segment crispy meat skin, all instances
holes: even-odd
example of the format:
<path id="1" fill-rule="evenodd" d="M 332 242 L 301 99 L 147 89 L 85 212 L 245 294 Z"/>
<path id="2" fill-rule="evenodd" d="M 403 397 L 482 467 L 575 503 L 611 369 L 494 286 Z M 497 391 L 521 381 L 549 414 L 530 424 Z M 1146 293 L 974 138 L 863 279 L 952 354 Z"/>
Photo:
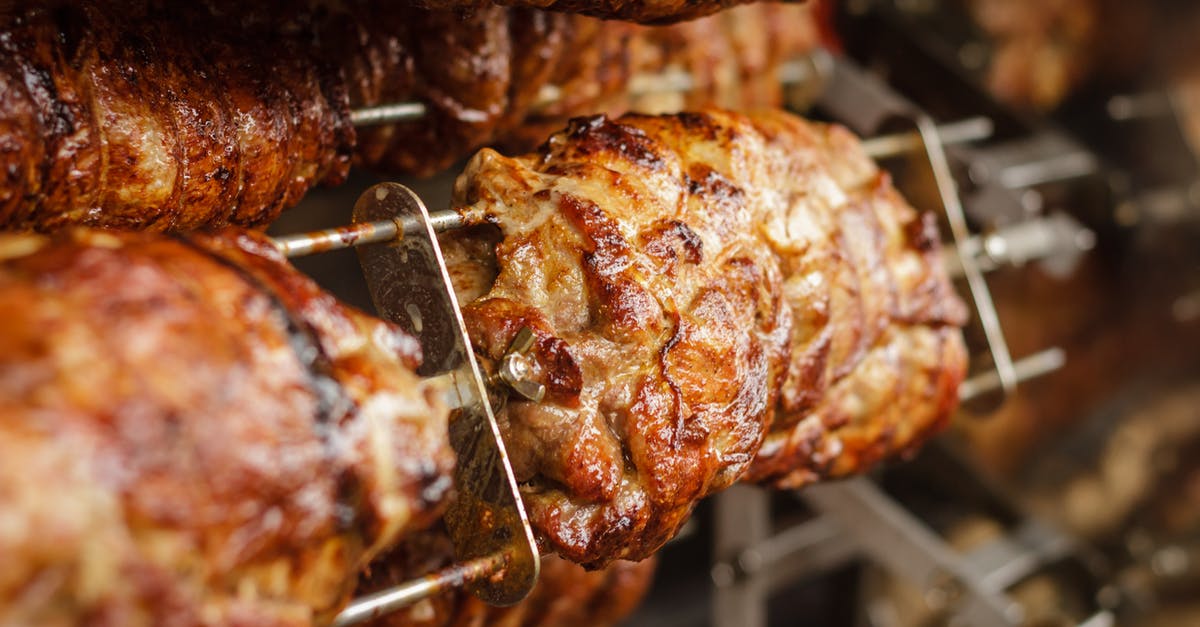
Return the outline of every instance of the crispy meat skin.
<path id="1" fill-rule="evenodd" d="M 431 523 L 449 490 L 453 458 L 446 437 L 446 411 L 412 370 L 420 359 L 416 341 L 384 323 L 346 308 L 288 266 L 261 236 L 236 231 L 184 240 L 162 236 L 73 231 L 50 240 L 36 236 L 0 235 L 0 477 L 0 551 L 6 564 L 0 573 L 0 625 L 306 625 L 329 618 L 348 597 L 359 568 L 400 536 Z"/>
<path id="2" fill-rule="evenodd" d="M 343 15 L 354 27 L 337 26 L 337 31 L 360 33 L 356 40 L 331 45 L 342 58 L 369 60 L 369 65 L 347 65 L 353 106 L 416 100 L 425 103 L 431 113 L 430 120 L 361 129 L 357 163 L 377 170 L 430 174 L 443 170 L 476 148 L 495 142 L 522 152 L 533 148 L 571 117 L 599 113 L 618 114 L 633 110 L 657 114 L 710 104 L 732 108 L 778 106 L 782 101 L 776 68 L 784 61 L 809 51 L 818 44 L 816 31 L 809 7 L 761 4 L 740 7 L 693 22 L 656 27 L 515 8 L 484 7 L 475 11 L 367 10 L 367 2 Z M 635 77 L 667 72 L 690 72 L 694 89 L 688 94 L 629 95 Z M 540 90 L 547 85 L 555 86 L 559 99 L 551 103 L 537 102 Z"/>
<path id="3" fill-rule="evenodd" d="M 346 175 L 353 143 L 346 98 L 333 67 L 315 58 L 302 39 L 241 23 L 224 24 L 205 6 L 114 0 L 96 0 L 80 3 L 14 3 L 0 8 L 0 54 L 6 89 L 0 99 L 0 115 L 10 131 L 0 141 L 0 160 L 6 179 L 0 202 L 0 225 L 10 228 L 52 230 L 68 224 L 160 230 L 186 230 L 205 225 L 263 225 L 321 180 L 339 181 Z"/>
<path id="4" fill-rule="evenodd" d="M 501 143 L 505 148 L 526 151 L 537 147 L 549 134 L 562 128 L 571 117 L 604 113 L 612 117 L 628 112 L 655 114 L 689 110 L 705 106 L 744 110 L 781 106 L 783 99 L 778 66 L 813 50 L 819 44 L 819 35 L 811 4 L 797 5 L 759 3 L 735 7 L 709 17 L 665 27 L 654 27 L 574 17 L 564 34 L 566 49 L 573 52 L 556 63 L 549 82 L 558 88 L 560 100 L 530 110 L 523 123 L 507 134 Z M 660 81 L 645 85 L 647 76 L 685 73 L 690 77 L 691 91 L 664 91 L 630 94 L 630 87 L 664 89 Z"/>
<path id="5" fill-rule="evenodd" d="M 317 183 L 343 180 L 353 154 L 357 164 L 381 171 L 430 174 L 444 169 L 477 147 L 497 142 L 526 151 L 573 115 L 638 109 L 656 112 L 703 104 L 737 107 L 780 104 L 774 70 L 782 59 L 809 50 L 816 41 L 806 7 L 751 5 L 692 23 L 654 28 L 534 10 L 491 7 L 472 12 L 427 10 L 369 0 L 319 0 L 308 10 L 286 2 L 244 6 L 225 0 L 182 5 L 151 0 L 91 0 L 77 3 L 24 1 L 0 5 L 0 229 L 50 231 L 69 225 L 183 231 L 206 226 L 267 224 Z M 406 101 L 424 102 L 428 112 L 423 120 L 362 129 L 356 134 L 349 117 L 350 108 Z M 688 97 L 627 96 L 633 75 L 665 70 L 692 71 L 696 90 Z M 564 99 L 550 106 L 533 106 L 542 86 L 559 84 Z"/>
<path id="6" fill-rule="evenodd" d="M 479 9 L 497 4 L 501 5 L 575 13 L 606 19 L 628 20 L 645 23 L 662 23 L 699 18 L 752 0 L 416 0 L 417 4 L 433 9 L 458 8 L 472 8 Z"/>
<path id="7" fill-rule="evenodd" d="M 489 606 L 463 589 L 455 589 L 392 614 L 367 623 L 371 627 L 478 627 L 484 625 L 512 627 L 603 627 L 618 624 L 636 609 L 652 583 L 656 560 L 653 556 L 641 562 L 618 561 L 601 570 L 588 571 L 577 565 L 553 556 L 543 558 L 539 580 L 528 596 L 516 605 L 503 608 Z M 443 531 L 432 530 L 412 535 L 394 549 L 376 559 L 360 579 L 358 594 L 378 591 L 429 573 L 453 562 L 453 547 Z"/>
<path id="8" fill-rule="evenodd" d="M 676 532 L 697 500 L 743 477 L 785 487 L 862 471 L 885 456 L 909 450 L 942 425 L 956 403 L 956 388 L 964 373 L 965 356 L 960 331 L 965 312 L 939 265 L 937 232 L 901 198 L 848 132 L 774 111 L 745 115 L 710 110 L 695 114 L 579 118 L 533 154 L 509 159 L 487 149 L 476 155 L 456 184 L 455 201 L 475 229 L 446 235 L 445 252 L 457 278 L 466 322 L 477 352 L 497 359 L 523 325 L 534 331 L 533 370 L 549 391 L 541 404 L 509 402 L 499 418 L 529 512 L 545 547 L 590 567 L 651 554 Z"/>

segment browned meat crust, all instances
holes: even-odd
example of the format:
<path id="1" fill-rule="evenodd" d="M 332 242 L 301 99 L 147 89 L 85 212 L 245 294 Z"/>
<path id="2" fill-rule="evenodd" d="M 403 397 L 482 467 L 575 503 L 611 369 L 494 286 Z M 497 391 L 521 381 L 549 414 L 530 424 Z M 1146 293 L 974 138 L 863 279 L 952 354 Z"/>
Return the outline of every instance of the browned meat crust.
<path id="1" fill-rule="evenodd" d="M 464 590 L 457 589 L 424 601 L 393 614 L 367 623 L 373 627 L 479 627 L 483 626 L 528 627 L 603 627 L 618 624 L 637 608 L 652 583 L 656 560 L 653 556 L 641 562 L 618 561 L 601 570 L 589 571 L 573 563 L 548 555 L 542 561 L 540 578 L 528 597 L 514 606 L 503 608 L 489 606 Z M 376 559 L 360 579 L 359 592 L 363 594 L 382 590 L 449 565 L 453 560 L 453 548 L 444 532 L 431 531 L 414 535 L 393 550 Z"/>
<path id="2" fill-rule="evenodd" d="M 444 169 L 472 150 L 504 138 L 508 145 L 528 149 L 572 115 L 640 109 L 659 111 L 706 103 L 732 106 L 780 104 L 774 69 L 783 58 L 808 50 L 815 42 L 805 7 L 750 6 L 694 23 L 655 28 L 526 9 L 487 8 L 472 12 L 381 5 L 375 0 L 318 1 L 308 10 L 287 2 L 244 7 L 227 0 L 182 5 L 145 0 L 94 0 L 78 3 L 25 1 L 0 6 L 0 229 L 52 231 L 67 225 L 183 231 L 206 226 L 267 224 L 318 182 L 339 182 L 346 176 L 352 153 L 360 165 L 387 172 L 430 174 Z M 688 98 L 629 99 L 627 89 L 634 75 L 668 69 L 693 71 L 695 88 Z M 350 108 L 408 101 L 424 102 L 429 114 L 419 121 L 362 129 L 357 138 L 349 116 Z M 536 102 L 542 87 L 558 83 L 563 99 L 550 107 Z"/>
<path id="3" fill-rule="evenodd" d="M 368 61 L 347 66 L 353 106 L 409 101 L 425 102 L 431 114 L 421 121 L 363 129 L 356 162 L 376 170 L 429 174 L 442 170 L 478 147 L 498 142 L 521 151 L 531 149 L 573 116 L 600 113 L 618 114 L 633 110 L 656 113 L 704 105 L 737 108 L 780 105 L 782 100 L 777 71 L 780 64 L 817 46 L 816 27 L 808 6 L 750 5 L 693 22 L 663 27 L 652 27 L 530 10 L 486 7 L 471 12 L 406 10 L 370 11 L 363 2 L 343 16 L 353 27 L 338 26 L 336 31 L 359 33 L 356 40 L 334 45 L 340 57 Z M 666 72 L 691 73 L 691 91 L 687 94 L 630 96 L 638 78 Z M 555 102 L 538 100 L 544 86 L 554 86 Z"/>
<path id="4" fill-rule="evenodd" d="M 433 9 L 458 8 L 482 8 L 495 5 L 541 9 L 581 14 L 599 18 L 626 20 L 644 23 L 665 23 L 702 17 L 752 0 L 416 0 L 417 4 Z"/>
<path id="5" fill-rule="evenodd" d="M 467 326 L 478 353 L 497 359 L 522 325 L 535 331 L 534 373 L 549 390 L 543 403 L 510 402 L 501 413 L 501 424 L 529 513 L 546 548 L 590 567 L 650 555 L 678 530 L 697 500 L 743 477 L 786 487 L 861 471 L 888 455 L 911 449 L 943 424 L 956 402 L 956 388 L 964 373 L 963 310 L 939 264 L 937 233 L 899 196 L 849 133 L 838 127 L 811 124 L 779 111 L 743 115 L 711 110 L 696 114 L 578 119 L 533 154 L 509 159 L 487 149 L 477 154 L 456 184 L 456 203 L 476 228 L 447 236 L 445 250 L 457 278 Z"/>
<path id="6" fill-rule="evenodd" d="M 572 51 L 558 62 L 549 80 L 561 98 L 532 110 L 523 123 L 504 137 L 504 146 L 524 151 L 536 147 L 547 135 L 563 127 L 571 117 L 603 113 L 613 117 L 631 111 L 653 114 L 677 112 L 707 106 L 744 110 L 780 106 L 784 101 L 779 73 L 780 65 L 813 50 L 821 40 L 811 5 L 761 4 L 739 6 L 709 17 L 666 27 L 650 27 L 575 17 L 565 32 L 565 49 Z M 644 81 L 647 76 L 688 76 L 689 91 L 669 91 L 661 81 Z"/>
<path id="7" fill-rule="evenodd" d="M 0 98 L 0 118 L 16 131 L 0 140 L 6 186 L 0 201 L 0 223 L 9 228 L 51 230 L 68 224 L 161 230 L 182 230 L 216 224 L 258 225 L 267 222 L 321 180 L 338 181 L 346 175 L 354 139 L 344 92 L 339 92 L 330 67 L 314 59 L 301 40 L 263 28 L 221 27 L 221 22 L 202 7 L 98 0 L 84 3 L 23 3 L 0 10 L 0 50 L 7 89 Z"/>
<path id="8" fill-rule="evenodd" d="M 348 597 L 359 568 L 402 535 L 431 523 L 449 492 L 452 457 L 446 434 L 446 412 L 431 389 L 412 373 L 420 357 L 416 341 L 388 325 L 342 306 L 288 266 L 260 236 L 235 231 L 185 240 L 162 236 L 74 231 L 49 239 L 34 236 L 0 235 L 0 476 L 0 625 L 306 625 L 329 618 Z"/>

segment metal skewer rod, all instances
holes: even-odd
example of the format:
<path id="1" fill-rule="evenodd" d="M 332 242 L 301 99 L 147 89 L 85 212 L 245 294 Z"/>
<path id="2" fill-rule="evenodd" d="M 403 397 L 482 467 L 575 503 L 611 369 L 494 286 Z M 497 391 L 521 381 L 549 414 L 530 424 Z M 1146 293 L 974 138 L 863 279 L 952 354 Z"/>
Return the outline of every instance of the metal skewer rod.
<path id="1" fill-rule="evenodd" d="M 1061 348 L 1052 347 L 1017 360 L 1013 362 L 1013 370 L 1016 383 L 1024 382 L 1044 375 L 1062 368 L 1066 362 L 1066 353 Z M 959 397 L 961 401 L 967 401 L 986 393 L 995 391 L 1003 387 L 1000 375 L 998 370 L 990 370 L 961 382 L 959 389 Z"/>
<path id="2" fill-rule="evenodd" d="M 414 234 L 424 227 L 419 221 L 409 215 L 402 218 L 359 223 L 317 231 L 285 235 L 274 238 L 275 244 L 284 255 L 291 258 L 374 243 L 391 241 L 402 239 L 405 235 Z M 465 221 L 462 215 L 453 209 L 430 213 L 430 222 L 436 232 L 444 232 L 465 226 Z"/>
<path id="3" fill-rule="evenodd" d="M 943 146 L 958 145 L 990 138 L 994 131 L 994 125 L 991 119 L 984 116 L 975 116 L 958 121 L 942 124 L 937 126 L 938 136 Z M 922 135 L 917 131 L 912 131 L 885 135 L 863 140 L 862 145 L 865 152 L 874 159 L 883 159 L 920 150 L 923 146 Z"/>
<path id="4" fill-rule="evenodd" d="M 413 580 L 377 593 L 357 598 L 335 617 L 331 627 L 348 627 L 392 612 L 443 592 L 493 575 L 501 570 L 508 558 L 506 554 L 493 554 L 465 562 L 458 563 L 419 579 Z"/>
<path id="5" fill-rule="evenodd" d="M 360 223 L 305 233 L 292 234 L 276 237 L 275 244 L 286 257 L 298 257 L 357 246 L 400 239 L 424 227 L 416 220 L 407 216 L 401 219 Z M 863 149 L 872 159 L 883 159 L 919 149 L 922 145 L 919 132 L 902 132 L 863 140 Z M 955 145 L 986 139 L 991 135 L 993 127 L 991 120 L 985 117 L 973 117 L 939 126 L 939 135 L 944 145 Z M 430 221 L 435 231 L 440 233 L 466 226 L 466 221 L 458 211 L 452 209 L 429 213 Z"/>

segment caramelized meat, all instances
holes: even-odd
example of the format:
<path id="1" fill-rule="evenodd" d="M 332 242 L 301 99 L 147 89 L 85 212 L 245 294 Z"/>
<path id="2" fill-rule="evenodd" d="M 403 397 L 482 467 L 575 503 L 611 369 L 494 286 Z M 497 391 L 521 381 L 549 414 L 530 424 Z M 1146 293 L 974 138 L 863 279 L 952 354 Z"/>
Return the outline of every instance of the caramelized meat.
<path id="1" fill-rule="evenodd" d="M 573 563 L 551 556 L 542 559 L 540 578 L 528 597 L 514 606 L 502 608 L 489 606 L 464 590 L 456 589 L 367 623 L 371 627 L 478 627 L 484 625 L 503 625 L 507 627 L 603 627 L 618 624 L 636 609 L 651 585 L 656 561 L 653 557 L 638 563 L 618 561 L 601 570 L 588 571 Z M 453 550 L 448 538 L 443 532 L 431 531 L 413 535 L 393 550 L 376 559 L 360 579 L 359 592 L 363 594 L 379 591 L 445 567 L 453 561 Z"/>
<path id="2" fill-rule="evenodd" d="M 0 196 L 0 224 L 8 228 L 50 230 L 69 224 L 182 231 L 205 225 L 265 223 L 296 201 L 317 181 L 340 181 L 346 174 L 354 141 L 344 91 L 339 91 L 335 69 L 315 60 L 300 40 L 263 28 L 224 27 L 203 7 L 97 0 L 78 4 L 25 3 L 0 9 L 0 70 L 5 88 L 0 103 L 5 135 L 0 138 L 0 161 L 6 182 Z"/>
<path id="3" fill-rule="evenodd" d="M 534 376 L 548 388 L 543 403 L 509 402 L 499 419 L 529 513 L 546 548 L 590 567 L 650 555 L 677 531 L 697 500 L 742 478 L 788 487 L 860 471 L 889 455 L 911 449 L 943 424 L 955 404 L 966 360 L 959 328 L 965 312 L 939 265 L 937 232 L 895 190 L 845 129 L 808 123 L 780 111 L 742 115 L 712 110 L 694 114 L 579 118 L 533 154 L 509 159 L 487 149 L 476 155 L 456 184 L 455 200 L 474 229 L 447 235 L 445 251 L 457 277 L 472 277 L 459 287 L 466 323 L 478 354 L 498 359 L 521 327 L 530 327 L 537 339 L 531 354 Z"/>
<path id="4" fill-rule="evenodd" d="M 784 103 L 780 75 L 781 65 L 815 49 L 820 39 L 812 4 L 792 5 L 759 3 L 736 7 L 709 17 L 665 27 L 652 27 L 575 17 L 565 33 L 566 49 L 573 51 L 558 62 L 549 80 L 558 99 L 532 109 L 521 125 L 504 137 L 503 146 L 524 151 L 534 148 L 549 134 L 563 127 L 571 117 L 601 113 L 614 116 L 629 112 L 660 114 L 711 106 L 740 110 L 777 107 Z"/>
<path id="5" fill-rule="evenodd" d="M 430 10 L 369 0 L 317 1 L 306 9 L 287 2 L 246 7 L 222 0 L 182 5 L 136 0 L 43 3 L 28 0 L 0 5 L 0 229 L 51 231 L 70 224 L 180 232 L 206 226 L 267 224 L 319 182 L 336 183 L 345 178 L 353 154 L 357 164 L 382 171 L 427 174 L 441 171 L 476 148 L 502 140 L 525 151 L 572 115 L 633 109 L 672 110 L 684 105 L 778 105 L 781 99 L 773 71 L 782 59 L 812 47 L 811 24 L 803 7 L 750 6 L 697 22 L 658 29 L 528 9 Z M 352 108 L 399 102 L 420 102 L 427 112 L 420 120 L 360 129 L 357 137 L 349 114 Z M 687 98 L 628 95 L 641 76 L 664 71 L 691 71 L 694 91 Z M 549 105 L 538 99 L 553 83 L 561 100 Z"/>
<path id="6" fill-rule="evenodd" d="M 446 437 L 446 412 L 431 389 L 412 373 L 420 358 L 417 342 L 385 323 L 345 308 L 287 265 L 260 236 L 235 231 L 187 239 L 73 230 L 53 239 L 22 235 L 0 236 L 0 493 L 0 556 L 0 625 L 307 625 L 330 618 L 347 599 L 359 568 L 402 535 L 431 523 L 450 489 L 452 456 Z"/>
<path id="7" fill-rule="evenodd" d="M 783 101 L 777 69 L 785 61 L 812 50 L 818 42 L 814 20 L 807 6 L 748 5 L 690 23 L 653 27 L 531 10 L 487 7 L 472 12 L 404 10 L 371 11 L 364 2 L 343 17 L 354 26 L 337 26 L 336 31 L 359 33 L 354 41 L 336 44 L 336 56 L 369 62 L 347 66 L 353 106 L 415 101 L 426 105 L 429 117 L 416 121 L 361 129 L 357 163 L 381 171 L 433 174 L 482 146 L 497 143 L 516 150 L 530 150 L 574 116 L 598 113 L 618 114 L 633 110 L 660 114 L 708 104 L 734 108 L 779 106 Z M 671 84 L 687 74 L 686 94 Z"/>
<path id="8" fill-rule="evenodd" d="M 431 8 L 482 8 L 497 4 L 502 5 L 575 13 L 606 19 L 628 20 L 645 23 L 665 23 L 702 17 L 752 0 L 417 0 L 418 4 Z"/>

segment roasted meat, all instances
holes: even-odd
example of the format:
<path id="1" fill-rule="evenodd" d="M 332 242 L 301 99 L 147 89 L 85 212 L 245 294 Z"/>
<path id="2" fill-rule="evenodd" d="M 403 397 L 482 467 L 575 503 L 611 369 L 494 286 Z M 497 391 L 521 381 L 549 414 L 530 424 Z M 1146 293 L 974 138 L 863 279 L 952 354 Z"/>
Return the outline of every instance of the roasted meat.
<path id="1" fill-rule="evenodd" d="M 267 224 L 317 183 L 343 180 L 353 155 L 358 164 L 385 172 L 435 173 L 479 147 L 504 138 L 506 144 L 528 150 L 572 115 L 711 103 L 729 106 L 779 104 L 780 96 L 772 71 L 784 57 L 808 50 L 814 43 L 804 7 L 749 6 L 692 24 L 655 28 L 524 9 L 487 8 L 472 12 L 424 10 L 405 5 L 381 6 L 377 0 L 317 1 L 308 9 L 286 2 L 247 7 L 225 0 L 179 5 L 136 0 L 43 3 L 28 0 L 0 5 L 0 229 L 50 231 L 69 225 L 181 231 L 206 226 Z M 666 102 L 628 99 L 635 75 L 675 69 L 694 72 L 693 96 Z M 350 109 L 394 102 L 423 102 L 428 113 L 421 120 L 354 130 Z M 546 107 L 537 97 L 552 82 L 560 83 L 561 101 Z"/>
<path id="2" fill-rule="evenodd" d="M 263 27 L 228 25 L 201 6 L 96 0 L 82 3 L 6 3 L 0 11 L 0 226 L 12 229 L 52 230 L 68 224 L 181 231 L 205 225 L 262 225 L 293 204 L 319 180 L 340 181 L 348 170 L 353 141 L 347 98 L 335 67 L 316 59 L 302 40 Z"/>
<path id="3" fill-rule="evenodd" d="M 330 618 L 351 593 L 357 573 L 373 555 L 435 518 L 450 490 L 453 459 L 446 434 L 446 413 L 432 389 L 412 372 L 421 354 L 415 340 L 386 324 L 344 307 L 286 264 L 262 236 L 236 231 L 184 239 L 158 235 L 68 231 L 51 239 L 32 235 L 0 235 L 0 529 L 0 625 L 307 625 Z"/>
<path id="4" fill-rule="evenodd" d="M 630 112 L 654 114 L 677 112 L 707 106 L 744 110 L 781 106 L 784 100 L 780 74 L 781 64 L 796 59 L 818 47 L 820 37 L 812 3 L 797 5 L 761 3 L 736 7 L 709 17 L 666 27 L 651 27 L 575 17 L 565 33 L 565 48 L 573 52 L 557 62 L 549 80 L 559 98 L 532 109 L 519 126 L 504 137 L 503 146 L 524 151 L 533 149 L 551 133 L 562 128 L 570 117 L 603 113 L 612 116 Z M 688 85 L 686 91 L 674 88 L 673 81 Z"/>
<path id="5" fill-rule="evenodd" d="M 652 582 L 656 559 L 652 557 L 638 563 L 619 561 L 602 570 L 588 571 L 573 563 L 548 555 L 542 560 L 540 577 L 535 587 L 523 601 L 513 606 L 503 608 L 489 606 L 462 589 L 456 589 L 423 601 L 395 613 L 367 623 L 368 627 L 480 627 L 486 625 L 513 627 L 602 627 L 618 624 L 637 608 Z M 453 548 L 444 532 L 434 530 L 413 535 L 391 551 L 377 558 L 360 579 L 359 592 L 364 594 L 378 591 L 421 576 L 448 565 L 453 561 Z"/>
<path id="6" fill-rule="evenodd" d="M 1145 70 L 1153 29 L 1151 3 L 1132 3 L 1119 0 L 965 0 L 967 10 L 983 32 L 992 50 L 986 78 L 989 90 L 1002 100 L 1022 108 L 1051 110 L 1089 81 L 1127 78 Z"/>
<path id="7" fill-rule="evenodd" d="M 844 128 L 811 124 L 780 111 L 743 115 L 712 110 L 685 115 L 579 118 L 532 154 L 510 159 L 486 148 L 474 157 L 455 186 L 455 202 L 473 228 L 443 238 L 475 351 L 496 360 L 522 326 L 534 331 L 533 373 L 548 389 L 543 403 L 509 402 L 499 418 L 529 513 L 545 548 L 590 567 L 650 555 L 677 531 L 697 500 L 742 478 L 788 487 L 862 471 L 888 455 L 909 450 L 942 425 L 955 405 L 966 362 L 960 330 L 965 312 L 941 268 L 936 228 L 907 204 Z"/>
<path id="8" fill-rule="evenodd" d="M 433 9 L 460 8 L 471 8 L 480 9 L 495 5 L 541 9 L 582 14 L 598 18 L 626 20 L 645 23 L 661 23 L 692 19 L 714 13 L 733 6 L 755 0 L 415 0 L 416 4 Z"/>

